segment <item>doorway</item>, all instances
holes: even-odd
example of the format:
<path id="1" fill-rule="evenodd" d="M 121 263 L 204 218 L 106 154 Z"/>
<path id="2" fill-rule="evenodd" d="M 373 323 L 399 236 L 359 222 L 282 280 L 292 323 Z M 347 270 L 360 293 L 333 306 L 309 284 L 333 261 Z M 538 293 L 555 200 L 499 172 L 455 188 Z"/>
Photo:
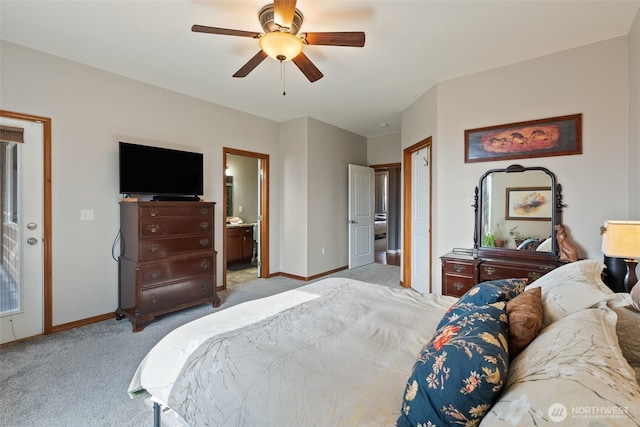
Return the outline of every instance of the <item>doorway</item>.
<path id="1" fill-rule="evenodd" d="M 223 285 L 221 289 L 238 285 L 257 278 L 269 276 L 268 263 L 269 256 L 268 249 L 268 199 L 269 155 L 228 148 L 223 148 L 223 165 L 224 175 L 223 204 L 225 216 L 223 239 Z"/>
<path id="2" fill-rule="evenodd" d="M 373 260 L 377 263 L 398 266 L 400 265 L 400 214 L 401 188 L 400 184 L 401 174 L 401 163 L 393 163 L 391 164 L 380 164 L 371 166 L 375 171 L 375 209 L 374 228 L 375 232 L 374 245 L 375 254 Z"/>
<path id="3" fill-rule="evenodd" d="M 2 309 L 0 316 L 1 343 L 52 332 L 51 231 L 51 119 L 47 118 L 0 110 L 0 124 L 2 128 L 2 138 L 0 160 L 0 172 L 2 176 L 0 192 L 0 202 L 2 214 L 0 238 L 2 242 L 0 253 L 2 288 L 0 305 Z"/>
<path id="4" fill-rule="evenodd" d="M 429 137 L 403 150 L 403 162 L 404 166 L 403 179 L 404 183 L 403 198 L 403 235 L 402 264 L 403 286 L 413 288 L 422 293 L 431 293 L 432 273 L 432 240 L 431 236 L 432 208 L 432 138 Z"/>

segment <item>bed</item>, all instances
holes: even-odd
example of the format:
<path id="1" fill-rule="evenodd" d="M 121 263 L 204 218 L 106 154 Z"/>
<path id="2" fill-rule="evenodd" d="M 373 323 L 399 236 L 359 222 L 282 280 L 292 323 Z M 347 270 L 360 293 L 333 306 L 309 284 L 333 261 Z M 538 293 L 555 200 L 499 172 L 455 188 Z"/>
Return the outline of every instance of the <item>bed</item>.
<path id="1" fill-rule="evenodd" d="M 291 425 L 348 426 L 439 425 L 538 425 L 557 420 L 580 426 L 590 422 L 624 426 L 640 425 L 640 352 L 636 346 L 640 321 L 628 307 L 631 302 L 627 294 L 613 294 L 600 279 L 604 264 L 586 260 L 559 267 L 527 287 L 524 280 L 514 279 L 479 285 L 459 299 L 440 295 L 422 295 L 410 289 L 398 289 L 341 278 L 326 279 L 281 294 L 249 302 L 211 314 L 172 331 L 149 352 L 136 370 L 128 391 L 132 397 L 153 396 L 158 424 L 160 409 L 173 411 L 184 424 L 194 426 L 287 426 Z M 519 313 L 538 313 L 533 326 L 524 318 L 513 315 Z M 621 314 L 625 316 L 625 327 L 616 329 Z M 521 332 L 509 331 L 518 324 Z M 518 354 L 509 355 L 518 346 Z"/>
<path id="2" fill-rule="evenodd" d="M 374 219 L 374 234 L 376 239 L 380 239 L 386 237 L 387 231 L 387 217 L 386 213 L 376 213 Z"/>

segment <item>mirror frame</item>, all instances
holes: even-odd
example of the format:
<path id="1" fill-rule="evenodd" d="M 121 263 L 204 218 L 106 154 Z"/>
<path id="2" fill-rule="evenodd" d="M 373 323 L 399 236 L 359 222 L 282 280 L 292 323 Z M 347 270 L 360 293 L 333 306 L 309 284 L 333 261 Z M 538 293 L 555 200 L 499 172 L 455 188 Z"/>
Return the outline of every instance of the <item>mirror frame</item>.
<path id="1" fill-rule="evenodd" d="M 474 253 L 481 257 L 486 257 L 524 258 L 544 260 L 559 260 L 559 251 L 556 236 L 556 231 L 555 226 L 562 223 L 562 211 L 565 206 L 562 201 L 562 186 L 557 182 L 555 174 L 546 168 L 542 167 L 525 167 L 515 164 L 504 168 L 491 169 L 484 173 L 479 180 L 479 184 L 475 189 L 474 203 L 473 205 L 475 213 L 474 236 Z M 541 171 L 547 174 L 551 178 L 552 198 L 554 205 L 552 209 L 551 227 L 552 247 L 551 252 L 524 251 L 509 248 L 491 247 L 485 247 L 481 246 L 483 232 L 482 227 L 481 207 L 483 202 L 482 192 L 480 191 L 487 176 L 493 173 L 499 172 L 512 173 L 522 173 L 527 171 Z"/>

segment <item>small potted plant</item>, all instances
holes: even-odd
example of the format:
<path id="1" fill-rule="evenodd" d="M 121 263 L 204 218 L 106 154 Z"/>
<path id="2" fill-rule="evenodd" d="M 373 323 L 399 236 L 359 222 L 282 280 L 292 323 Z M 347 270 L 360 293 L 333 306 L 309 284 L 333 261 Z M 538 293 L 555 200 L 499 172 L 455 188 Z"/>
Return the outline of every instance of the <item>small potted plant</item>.
<path id="1" fill-rule="evenodd" d="M 521 234 L 518 229 L 518 226 L 514 226 L 514 227 L 510 229 L 509 234 L 514 241 L 516 248 L 524 240 Z"/>
<path id="2" fill-rule="evenodd" d="M 490 232 L 486 232 L 482 240 L 482 246 L 487 247 L 495 247 L 496 245 L 496 240 L 495 235 L 493 232 L 489 231 Z"/>
<path id="3" fill-rule="evenodd" d="M 495 246 L 498 247 L 503 247 L 505 243 L 505 240 L 502 235 L 500 223 L 497 223 L 495 227 L 495 231 L 496 230 L 494 234 L 495 238 Z"/>

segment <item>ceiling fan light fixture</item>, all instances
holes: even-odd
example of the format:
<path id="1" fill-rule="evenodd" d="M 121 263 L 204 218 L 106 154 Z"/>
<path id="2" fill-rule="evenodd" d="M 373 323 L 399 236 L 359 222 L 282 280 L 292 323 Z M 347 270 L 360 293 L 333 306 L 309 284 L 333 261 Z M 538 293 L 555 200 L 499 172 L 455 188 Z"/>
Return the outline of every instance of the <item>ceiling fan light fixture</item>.
<path id="1" fill-rule="evenodd" d="M 277 31 L 267 33 L 260 37 L 259 41 L 261 49 L 270 57 L 277 60 L 290 60 L 296 57 L 302 51 L 304 44 L 302 40 L 294 35 L 287 32 Z"/>

